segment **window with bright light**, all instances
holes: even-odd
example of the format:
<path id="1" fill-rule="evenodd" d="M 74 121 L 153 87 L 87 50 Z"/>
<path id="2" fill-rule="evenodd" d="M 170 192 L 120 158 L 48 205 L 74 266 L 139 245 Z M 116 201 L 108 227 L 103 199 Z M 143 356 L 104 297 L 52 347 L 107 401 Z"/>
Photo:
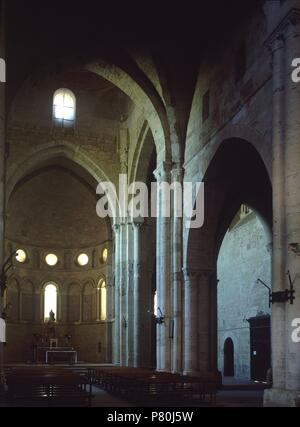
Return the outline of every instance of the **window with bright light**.
<path id="1" fill-rule="evenodd" d="M 54 254 L 48 254 L 45 258 L 46 264 L 51 267 L 53 267 L 57 265 L 58 263 L 58 257 Z"/>
<path id="2" fill-rule="evenodd" d="M 56 320 L 57 318 L 57 287 L 53 284 L 48 284 L 45 289 L 44 296 L 44 317 L 45 321 L 46 321 L 50 320 L 51 316 L 50 315 L 51 311 L 54 315 Z"/>
<path id="3" fill-rule="evenodd" d="M 100 283 L 100 320 L 102 321 L 106 321 L 107 319 L 107 291 L 106 282 L 103 280 L 101 280 Z"/>
<path id="4" fill-rule="evenodd" d="M 17 262 L 21 263 L 25 263 L 27 259 L 27 255 L 25 251 L 20 249 L 18 251 L 17 249 L 16 258 Z"/>
<path id="5" fill-rule="evenodd" d="M 157 292 L 155 292 L 154 299 L 154 313 L 155 317 L 158 317 L 158 297 Z"/>
<path id="6" fill-rule="evenodd" d="M 83 253 L 84 254 L 80 254 L 77 258 L 77 262 L 79 266 L 83 267 L 87 265 L 88 265 L 89 261 L 89 258 L 87 254 Z"/>
<path id="7" fill-rule="evenodd" d="M 75 119 L 76 103 L 76 99 L 74 93 L 67 89 L 60 89 L 55 92 L 54 96 L 53 109 L 53 113 L 56 124 L 60 124 L 63 127 L 68 127 L 73 126 Z"/>
<path id="8" fill-rule="evenodd" d="M 3 307 L 6 308 L 8 304 L 7 293 L 7 289 L 4 290 L 3 301 Z"/>
<path id="9" fill-rule="evenodd" d="M 108 259 L 108 250 L 107 248 L 103 250 L 101 256 L 101 262 L 104 264 L 106 264 Z"/>

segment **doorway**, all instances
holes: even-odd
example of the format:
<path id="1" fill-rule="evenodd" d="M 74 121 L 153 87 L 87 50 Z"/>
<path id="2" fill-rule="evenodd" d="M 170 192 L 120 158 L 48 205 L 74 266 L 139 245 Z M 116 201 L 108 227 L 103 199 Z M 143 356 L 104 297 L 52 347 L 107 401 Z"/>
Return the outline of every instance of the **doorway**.
<path id="1" fill-rule="evenodd" d="M 250 319 L 249 318 L 250 328 L 250 337 L 251 359 L 251 380 L 254 381 L 265 382 L 267 378 L 267 373 L 271 366 L 271 335 L 270 316 L 262 316 Z"/>
<path id="2" fill-rule="evenodd" d="M 224 348 L 224 376 L 227 377 L 234 377 L 235 373 L 234 366 L 234 344 L 231 338 L 229 338 L 225 341 Z"/>

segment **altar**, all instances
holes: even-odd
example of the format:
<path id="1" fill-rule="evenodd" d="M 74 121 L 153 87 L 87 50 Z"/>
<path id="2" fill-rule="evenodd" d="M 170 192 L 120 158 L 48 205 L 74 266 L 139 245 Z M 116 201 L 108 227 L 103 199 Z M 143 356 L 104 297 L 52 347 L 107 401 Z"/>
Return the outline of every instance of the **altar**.
<path id="1" fill-rule="evenodd" d="M 38 347 L 37 350 L 37 358 L 36 363 L 44 363 L 48 364 L 61 363 L 77 364 L 78 360 L 78 356 L 77 352 L 74 348 L 64 347 Z"/>

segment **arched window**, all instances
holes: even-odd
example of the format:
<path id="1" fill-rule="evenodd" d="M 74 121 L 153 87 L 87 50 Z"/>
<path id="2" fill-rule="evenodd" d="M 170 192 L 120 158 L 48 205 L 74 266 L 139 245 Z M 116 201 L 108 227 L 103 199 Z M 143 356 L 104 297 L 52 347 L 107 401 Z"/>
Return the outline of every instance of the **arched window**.
<path id="1" fill-rule="evenodd" d="M 6 308 L 8 304 L 7 291 L 7 287 L 5 290 L 4 288 L 3 301 L 3 307 Z"/>
<path id="2" fill-rule="evenodd" d="M 53 116 L 55 124 L 59 127 L 66 128 L 73 127 L 75 121 L 76 105 L 76 99 L 74 93 L 67 89 L 60 89 L 55 92 L 54 96 L 53 105 Z"/>
<path id="3" fill-rule="evenodd" d="M 158 298 L 157 291 L 155 291 L 154 298 L 154 313 L 155 317 L 158 317 L 159 316 L 158 307 Z"/>
<path id="4" fill-rule="evenodd" d="M 106 281 L 103 279 L 101 279 L 99 284 L 99 288 L 98 288 L 100 292 L 99 291 L 100 303 L 100 320 L 102 321 L 106 321 L 107 319 L 107 292 Z"/>
<path id="5" fill-rule="evenodd" d="M 51 313 L 52 312 L 54 316 L 55 319 L 57 319 L 57 287 L 54 283 L 50 283 L 45 287 L 44 296 L 44 320 L 48 322 L 51 318 L 50 312 Z"/>

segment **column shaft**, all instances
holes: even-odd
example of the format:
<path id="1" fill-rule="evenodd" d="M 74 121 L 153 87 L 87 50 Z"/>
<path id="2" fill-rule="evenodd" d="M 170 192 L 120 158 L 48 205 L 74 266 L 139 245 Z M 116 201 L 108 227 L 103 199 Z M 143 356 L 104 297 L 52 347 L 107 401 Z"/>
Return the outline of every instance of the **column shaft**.
<path id="1" fill-rule="evenodd" d="M 170 329 L 171 311 L 171 258 L 170 231 L 171 221 L 166 212 L 170 206 L 170 200 L 168 192 L 159 188 L 157 196 L 158 215 L 157 222 L 157 289 L 158 305 L 165 318 L 165 322 L 157 327 L 157 369 L 163 371 L 171 371 L 171 341 L 169 333 Z M 170 170 L 168 164 L 162 164 L 155 172 L 158 184 L 170 183 Z"/>
<path id="2" fill-rule="evenodd" d="M 285 196 L 286 218 L 286 239 L 284 251 L 287 255 L 285 272 L 290 272 L 296 291 L 294 305 L 286 304 L 286 324 L 288 331 L 286 345 L 286 386 L 287 390 L 300 391 L 300 345 L 292 341 L 291 336 L 291 327 L 293 320 L 300 317 L 300 297 L 299 293 L 300 285 L 300 279 L 299 270 L 300 260 L 299 255 L 292 250 L 294 244 L 300 245 L 300 83 L 293 82 L 291 75 L 292 70 L 291 65 L 293 60 L 300 57 L 300 12 L 290 23 L 285 32 L 286 50 L 286 64 L 287 68 L 285 73 L 286 79 L 285 85 L 286 89 L 285 106 L 285 141 L 286 145 L 285 156 Z M 289 286 L 287 277 L 285 277 L 287 287 Z"/>
<path id="3" fill-rule="evenodd" d="M 185 375 L 195 375 L 198 371 L 198 362 L 199 358 L 198 351 L 198 273 L 186 270 L 184 272 L 184 371 Z"/>
<path id="4" fill-rule="evenodd" d="M 172 236 L 172 275 L 173 317 L 174 327 L 173 331 L 172 362 L 172 372 L 177 373 L 182 372 L 182 303 L 183 305 L 182 296 L 182 283 L 183 279 L 182 268 L 182 246 L 183 220 L 182 215 L 183 205 L 182 194 L 183 172 L 182 168 L 172 170 L 172 181 L 175 186 L 173 193 L 173 213 Z M 178 189 L 175 187 L 178 185 Z"/>
<path id="5" fill-rule="evenodd" d="M 119 225 L 114 225 L 115 241 L 115 260 L 114 264 L 115 274 L 114 286 L 115 290 L 114 295 L 114 316 L 115 322 L 114 320 L 113 343 L 113 363 L 119 365 L 121 361 L 120 348 L 120 258 L 119 260 L 120 252 L 120 229 Z"/>
<path id="6" fill-rule="evenodd" d="M 285 57 L 284 50 L 285 46 L 283 38 L 280 36 L 274 40 L 272 47 L 273 51 L 273 126 L 272 132 L 273 144 L 273 235 L 273 278 L 272 282 L 273 292 L 278 292 L 285 289 L 285 261 L 284 256 L 285 242 L 285 211 L 284 194 L 285 190 L 284 171 L 284 122 L 284 71 Z M 285 307 L 281 304 L 274 304 L 272 311 L 272 350 L 273 377 L 274 387 L 280 388 L 284 388 L 285 384 L 285 353 L 283 349 L 285 345 Z"/>
<path id="7" fill-rule="evenodd" d="M 138 368 L 142 366 L 142 359 L 141 355 L 142 351 L 142 312 L 143 308 L 142 303 L 142 294 L 141 271 L 141 232 L 142 224 L 133 223 L 134 235 L 134 263 L 133 267 L 134 271 L 134 296 L 133 294 L 134 302 L 134 363 L 134 367 Z"/>

